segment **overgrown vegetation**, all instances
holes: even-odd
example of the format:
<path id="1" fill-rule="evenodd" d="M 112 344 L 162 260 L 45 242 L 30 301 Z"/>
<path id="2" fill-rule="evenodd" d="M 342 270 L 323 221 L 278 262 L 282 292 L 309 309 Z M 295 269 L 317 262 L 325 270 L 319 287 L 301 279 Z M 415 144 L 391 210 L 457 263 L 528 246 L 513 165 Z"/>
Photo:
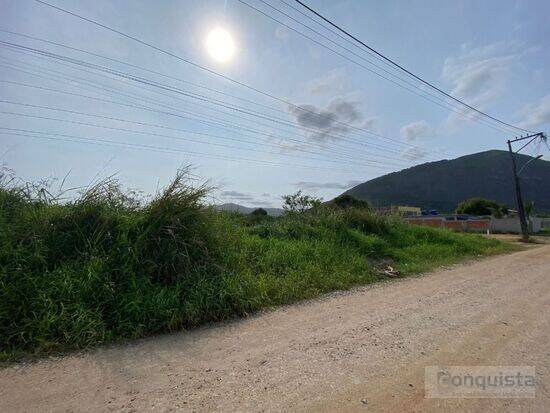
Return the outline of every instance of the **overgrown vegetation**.
<path id="1" fill-rule="evenodd" d="M 360 200 L 348 194 L 342 194 L 333 199 L 330 203 L 335 206 L 341 208 L 353 208 L 370 209 L 370 204 L 366 201 Z"/>
<path id="2" fill-rule="evenodd" d="M 471 198 L 462 202 L 457 206 L 456 213 L 459 214 L 465 214 L 481 216 L 493 216 L 497 218 L 500 218 L 508 214 L 508 207 L 505 205 L 501 205 L 494 201 L 481 198 Z"/>
<path id="3" fill-rule="evenodd" d="M 495 240 L 405 224 L 397 220 L 380 217 L 364 208 L 330 208 L 308 198 L 288 198 L 296 209 L 277 219 L 261 213 L 246 216 L 228 213 L 218 213 L 203 204 L 206 187 L 192 187 L 182 171 L 173 182 L 149 202 L 142 204 L 121 190 L 116 181 L 108 180 L 88 189 L 74 200 L 60 202 L 41 186 L 17 185 L 4 174 L 0 192 L 0 352 L 3 359 L 62 350 L 78 349 L 126 338 L 133 338 L 248 314 L 262 308 L 312 297 L 324 292 L 373 282 L 382 278 L 377 268 L 388 261 L 405 276 L 472 256 L 502 252 L 509 247 Z M 310 208 L 301 208 L 307 201 Z"/>

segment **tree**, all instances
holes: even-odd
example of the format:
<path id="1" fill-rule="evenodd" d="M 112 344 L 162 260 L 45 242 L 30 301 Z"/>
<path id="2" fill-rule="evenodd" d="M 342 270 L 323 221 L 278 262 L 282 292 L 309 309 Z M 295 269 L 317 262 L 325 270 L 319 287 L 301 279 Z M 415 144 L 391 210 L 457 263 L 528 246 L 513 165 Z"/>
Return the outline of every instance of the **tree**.
<path id="1" fill-rule="evenodd" d="M 456 214 L 483 215 L 490 215 L 499 218 L 507 214 L 508 208 L 504 205 L 498 204 L 497 202 L 480 198 L 472 198 L 459 203 L 459 204 L 456 210 Z"/>
<path id="2" fill-rule="evenodd" d="M 348 194 L 342 194 L 335 198 L 332 202 L 335 205 L 341 208 L 353 208 L 370 209 L 370 204 L 366 201 L 360 200 Z"/>
<path id="3" fill-rule="evenodd" d="M 322 199 L 307 195 L 302 194 L 301 189 L 297 193 L 283 196 L 283 208 L 285 212 L 303 212 L 307 210 L 319 208 L 322 202 Z"/>
<path id="4" fill-rule="evenodd" d="M 251 212 L 251 215 L 256 216 L 267 216 L 268 214 L 266 210 L 262 208 L 257 208 Z"/>

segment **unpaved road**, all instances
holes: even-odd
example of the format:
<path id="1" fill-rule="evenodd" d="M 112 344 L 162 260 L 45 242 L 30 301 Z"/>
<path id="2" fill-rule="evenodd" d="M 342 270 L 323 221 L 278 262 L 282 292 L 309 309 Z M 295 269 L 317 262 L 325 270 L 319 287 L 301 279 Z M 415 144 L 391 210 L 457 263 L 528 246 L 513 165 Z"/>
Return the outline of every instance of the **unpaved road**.
<path id="1" fill-rule="evenodd" d="M 420 277 L 379 284 L 280 309 L 243 320 L 145 340 L 51 360 L 9 367 L 0 371 L 0 412 L 36 411 L 90 411 L 355 411 L 359 412 L 462 411 L 496 411 L 549 412 L 550 405 L 550 244 L 510 255 L 491 258 L 431 273 Z M 424 367 L 431 365 L 536 365 L 537 376 L 536 399 L 425 399 L 424 394 Z"/>

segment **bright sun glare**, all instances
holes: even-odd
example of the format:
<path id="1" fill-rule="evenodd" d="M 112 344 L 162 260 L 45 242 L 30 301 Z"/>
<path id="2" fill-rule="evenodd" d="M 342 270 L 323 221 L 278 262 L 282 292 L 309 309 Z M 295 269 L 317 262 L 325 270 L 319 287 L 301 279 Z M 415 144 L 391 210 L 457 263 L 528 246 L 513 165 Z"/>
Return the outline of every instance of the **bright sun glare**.
<path id="1" fill-rule="evenodd" d="M 223 29 L 218 27 L 212 30 L 208 35 L 206 39 L 206 47 L 211 57 L 217 61 L 222 62 L 227 62 L 231 58 L 234 53 L 235 49 L 235 45 L 233 41 L 232 37 L 230 33 Z"/>

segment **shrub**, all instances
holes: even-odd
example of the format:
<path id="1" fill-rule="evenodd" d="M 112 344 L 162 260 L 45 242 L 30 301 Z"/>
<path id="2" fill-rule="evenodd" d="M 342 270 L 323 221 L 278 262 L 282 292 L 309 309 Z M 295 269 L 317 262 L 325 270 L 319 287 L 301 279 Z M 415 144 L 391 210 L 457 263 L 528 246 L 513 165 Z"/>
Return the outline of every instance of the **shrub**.
<path id="1" fill-rule="evenodd" d="M 268 214 L 266 210 L 262 208 L 258 208 L 253 211 L 252 211 L 251 215 L 258 216 L 267 216 Z"/>
<path id="2" fill-rule="evenodd" d="M 488 200 L 481 198 L 472 198 L 462 202 L 457 206 L 456 213 L 459 214 L 482 215 L 491 215 L 497 217 L 502 217 L 508 213 L 508 209 L 505 205 L 501 205 L 494 201 Z"/>
<path id="3" fill-rule="evenodd" d="M 366 209 L 370 209 L 370 204 L 366 201 L 360 200 L 348 194 L 343 194 L 331 200 L 331 204 L 332 204 L 340 208 L 353 208 Z"/>
<path id="4" fill-rule="evenodd" d="M 302 190 L 300 190 L 294 194 L 288 195 L 283 195 L 283 209 L 288 213 L 300 213 L 304 212 L 308 210 L 312 210 L 321 207 L 322 199 L 307 195 L 302 194 Z"/>
<path id="5" fill-rule="evenodd" d="M 480 237 L 409 225 L 395 219 L 379 216 L 363 208 L 329 208 L 307 199 L 292 198 L 300 205 L 315 205 L 309 209 L 300 209 L 276 218 L 260 214 L 247 216 L 215 211 L 202 203 L 209 188 L 191 186 L 184 169 L 168 186 L 149 202 L 143 203 L 132 194 L 123 191 L 116 180 L 107 180 L 88 189 L 71 201 L 62 201 L 42 185 L 16 185 L 14 180 L 0 176 L 0 353 L 5 359 L 16 352 L 41 353 L 56 350 L 83 348 L 124 338 L 132 338 L 247 314 L 260 308 L 315 296 L 320 293 L 375 281 L 380 277 L 374 269 L 379 260 L 389 261 L 404 274 L 416 272 L 469 255 L 502 251 L 502 243 Z"/>

